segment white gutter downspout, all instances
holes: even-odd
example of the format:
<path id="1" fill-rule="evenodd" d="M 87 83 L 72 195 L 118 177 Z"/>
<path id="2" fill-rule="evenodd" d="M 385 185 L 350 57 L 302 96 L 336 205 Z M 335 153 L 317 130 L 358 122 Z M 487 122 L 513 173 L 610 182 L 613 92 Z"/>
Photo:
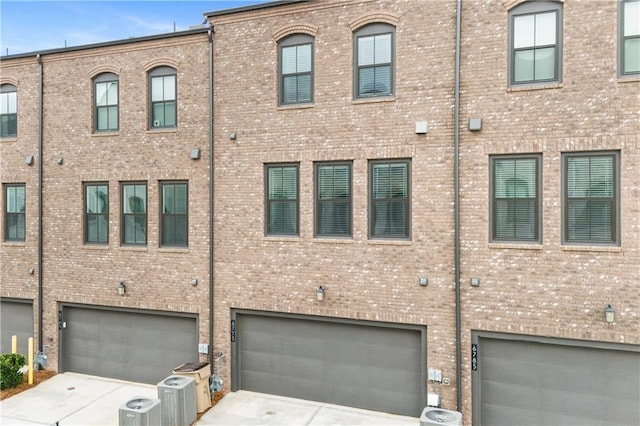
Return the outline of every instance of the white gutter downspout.
<path id="1" fill-rule="evenodd" d="M 460 184 L 459 179 L 459 158 L 460 126 L 459 122 L 460 116 L 460 61 L 461 39 L 461 4 L 462 0 L 456 0 L 456 29 L 455 52 L 455 71 L 454 94 L 454 237 L 455 241 L 454 245 L 455 281 L 455 311 L 456 333 L 456 401 L 457 411 L 462 411 L 461 378 L 462 378 L 461 369 L 462 352 L 461 351 L 461 326 L 460 263 L 460 213 L 459 200 L 460 196 L 459 191 Z"/>

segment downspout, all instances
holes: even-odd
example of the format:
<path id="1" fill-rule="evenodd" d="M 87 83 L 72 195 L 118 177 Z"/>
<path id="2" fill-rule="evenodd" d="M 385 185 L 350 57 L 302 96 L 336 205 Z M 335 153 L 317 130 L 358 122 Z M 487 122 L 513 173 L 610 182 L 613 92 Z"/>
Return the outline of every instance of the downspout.
<path id="1" fill-rule="evenodd" d="M 214 327 L 213 323 L 214 319 L 214 126 L 213 122 L 214 116 L 214 89 L 213 66 L 213 35 L 215 31 L 214 27 L 210 26 L 208 32 L 209 92 L 209 161 L 208 165 L 209 171 L 209 346 L 208 355 L 210 362 L 211 373 L 220 373 L 213 371 L 214 357 Z"/>
<path id="2" fill-rule="evenodd" d="M 461 25 L 461 4 L 462 0 L 456 0 L 456 29 L 455 52 L 455 71 L 454 94 L 454 234 L 455 294 L 456 346 L 456 395 L 457 411 L 462 411 L 462 386 L 461 382 L 462 378 L 461 323 L 461 298 L 460 265 L 460 218 L 459 169 L 460 117 L 460 77 Z"/>
<path id="3" fill-rule="evenodd" d="M 38 130 L 38 202 L 39 206 L 38 219 L 38 349 L 40 353 L 44 353 L 43 318 L 43 305 L 44 301 L 43 288 L 43 228 L 43 155 L 44 149 L 43 142 L 43 65 L 41 55 L 37 53 L 36 58 L 39 67 L 38 74 L 39 81 Z"/>

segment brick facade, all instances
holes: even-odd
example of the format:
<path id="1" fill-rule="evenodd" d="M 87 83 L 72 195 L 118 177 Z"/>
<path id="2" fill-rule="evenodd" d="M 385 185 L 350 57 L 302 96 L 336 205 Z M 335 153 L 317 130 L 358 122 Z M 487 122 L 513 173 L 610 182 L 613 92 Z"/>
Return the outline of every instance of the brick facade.
<path id="1" fill-rule="evenodd" d="M 224 354 L 219 371 L 228 390 L 231 379 L 230 321 L 233 308 L 427 326 L 427 364 L 450 380 L 449 385 L 427 383 L 428 391 L 440 393 L 444 408 L 456 409 L 456 360 L 454 190 L 454 94 L 456 2 L 323 0 L 209 15 L 213 36 L 213 153 L 209 153 L 208 45 L 207 32 L 42 55 L 44 74 L 44 334 L 51 366 L 57 366 L 57 312 L 60 302 L 197 313 L 201 340 Z M 460 185 L 461 397 L 465 423 L 472 418 L 472 389 L 470 349 L 472 332 L 483 331 L 640 345 L 640 290 L 640 172 L 640 78 L 617 76 L 618 4 L 614 1 L 564 1 L 562 83 L 543 86 L 508 87 L 508 11 L 519 1 L 462 1 L 460 132 Z M 562 244 L 562 153 L 612 150 L 620 153 L 620 246 Z M 541 154 L 542 194 L 541 242 L 536 244 L 492 243 L 489 237 L 489 159 L 493 154 Z M 38 64 L 33 56 L 2 60 L 0 80 L 19 87 L 19 138 L 0 141 L 0 182 L 27 184 L 27 212 L 37 212 L 37 165 L 24 165 L 24 155 L 37 155 Z M 411 237 L 407 240 L 369 239 L 368 162 L 381 159 L 411 159 Z M 392 23 L 396 30 L 394 97 L 353 100 L 353 31 L 370 22 Z M 353 162 L 353 237 L 342 239 L 314 237 L 314 163 L 326 161 Z M 314 102 L 295 106 L 278 106 L 278 40 L 299 32 L 314 36 Z M 294 163 L 299 165 L 299 237 L 265 236 L 265 164 Z M 28 213 L 26 243 L 1 243 L 1 296 L 38 300 L 38 270 L 32 277 L 26 271 L 37 266 L 37 216 Z M 158 187 L 161 180 L 189 180 L 189 249 L 158 248 Z M 178 129 L 171 131 L 147 131 L 147 69 L 158 64 L 174 65 L 178 71 Z M 148 182 L 149 238 L 145 249 L 120 246 L 119 186 L 122 181 Z M 109 245 L 97 247 L 82 245 L 82 182 L 108 182 L 110 194 Z M 120 78 L 120 131 L 107 134 L 92 134 L 91 78 L 101 70 L 113 70 Z M 209 253 L 209 155 L 214 155 L 214 253 Z M 602 310 L 610 303 L 616 309 L 616 322 L 605 324 Z M 213 254 L 214 294 L 208 295 L 209 258 Z M 466 130 L 470 118 L 482 118 L 482 131 Z M 120 280 L 127 283 L 127 296 L 121 298 L 114 290 Z M 427 121 L 427 134 L 415 134 L 415 123 Z M 317 301 L 315 291 L 320 284 L 327 291 L 324 301 Z M 213 309 L 213 342 L 209 342 L 209 309 Z M 192 148 L 201 148 L 201 160 L 188 158 Z M 478 287 L 468 285 L 472 277 L 481 280 Z M 428 286 L 419 285 L 420 278 L 428 278 Z M 192 288 L 190 278 L 202 283 Z"/>

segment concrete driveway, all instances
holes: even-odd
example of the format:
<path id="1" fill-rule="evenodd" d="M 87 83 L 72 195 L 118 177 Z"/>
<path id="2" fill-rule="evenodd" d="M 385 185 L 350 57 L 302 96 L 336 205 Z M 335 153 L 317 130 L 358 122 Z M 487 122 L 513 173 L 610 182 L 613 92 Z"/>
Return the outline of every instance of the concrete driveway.
<path id="1" fill-rule="evenodd" d="M 94 425 L 104 426 L 119 425 L 118 408 L 127 401 L 137 396 L 157 398 L 157 390 L 155 385 L 142 384 L 73 373 L 59 374 L 31 389 L 0 402 L 0 425 L 26 426 L 31 425 L 89 426 Z M 308 401 L 243 391 L 228 393 L 217 405 L 206 412 L 196 424 L 201 425 L 398 425 L 419 425 L 419 419 Z"/>

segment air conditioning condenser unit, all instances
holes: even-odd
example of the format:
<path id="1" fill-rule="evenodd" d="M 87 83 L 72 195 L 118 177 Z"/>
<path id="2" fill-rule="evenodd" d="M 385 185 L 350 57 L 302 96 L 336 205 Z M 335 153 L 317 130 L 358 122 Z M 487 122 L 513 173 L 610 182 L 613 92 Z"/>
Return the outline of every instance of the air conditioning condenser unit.
<path id="1" fill-rule="evenodd" d="M 155 426 L 161 423 L 161 403 L 160 399 L 137 396 L 127 401 L 119 407 L 119 426 Z"/>

